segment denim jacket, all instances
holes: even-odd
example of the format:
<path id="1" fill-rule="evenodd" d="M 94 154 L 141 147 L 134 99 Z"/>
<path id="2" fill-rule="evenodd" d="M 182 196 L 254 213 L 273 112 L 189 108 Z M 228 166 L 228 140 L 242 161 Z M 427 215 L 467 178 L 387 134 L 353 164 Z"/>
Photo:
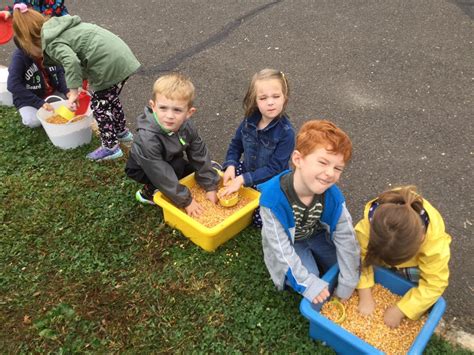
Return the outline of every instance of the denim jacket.
<path id="1" fill-rule="evenodd" d="M 257 110 L 254 114 L 245 118 L 238 128 L 235 135 L 231 140 L 223 167 L 225 169 L 229 166 L 233 166 L 237 167 L 243 154 L 243 170 L 244 186 L 253 186 L 264 182 L 283 171 L 289 168 L 289 160 L 295 146 L 295 134 L 294 129 L 287 116 L 285 115 L 273 120 L 268 126 L 261 130 L 257 128 L 259 122 L 261 118 L 261 113 Z"/>

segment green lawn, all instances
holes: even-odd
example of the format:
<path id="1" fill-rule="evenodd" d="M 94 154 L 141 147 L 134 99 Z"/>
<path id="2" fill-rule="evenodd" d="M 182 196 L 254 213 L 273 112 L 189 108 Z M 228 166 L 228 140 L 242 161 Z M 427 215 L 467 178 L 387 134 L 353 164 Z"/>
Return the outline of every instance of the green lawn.
<path id="1" fill-rule="evenodd" d="M 46 352 L 62 353 L 83 352 L 126 352 L 305 353 L 333 353 L 329 349 L 309 339 L 307 321 L 299 312 L 300 296 L 290 292 L 276 293 L 263 263 L 259 231 L 250 227 L 213 253 L 205 252 L 165 225 L 159 208 L 139 206 L 133 198 L 138 185 L 125 177 L 123 170 L 125 159 L 101 164 L 86 161 L 85 154 L 97 146 L 97 140 L 88 146 L 69 151 L 60 150 L 53 146 L 42 129 L 31 130 L 23 127 L 14 109 L 0 107 L 0 189 L 2 201 L 1 211 L 0 298 L 0 349 L 5 353 Z M 427 353 L 468 353 L 453 347 L 435 336 L 427 346 Z"/>

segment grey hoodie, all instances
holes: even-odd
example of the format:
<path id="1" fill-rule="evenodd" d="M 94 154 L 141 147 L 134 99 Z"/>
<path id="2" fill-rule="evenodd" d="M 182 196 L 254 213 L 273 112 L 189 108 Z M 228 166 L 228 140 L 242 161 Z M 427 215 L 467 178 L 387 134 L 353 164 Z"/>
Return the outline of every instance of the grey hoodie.
<path id="1" fill-rule="evenodd" d="M 195 177 L 198 184 L 206 191 L 217 190 L 220 178 L 216 171 L 212 168 L 209 154 L 205 144 L 199 135 L 196 128 L 191 120 L 186 120 L 176 133 L 172 132 L 165 132 L 157 123 L 150 108 L 145 106 L 145 112 L 137 118 L 137 133 L 134 137 L 134 141 L 130 155 L 143 170 L 152 183 L 156 187 L 175 204 L 179 207 L 186 207 L 191 203 L 192 199 L 191 193 L 187 187 L 179 183 L 178 178 L 169 162 L 185 153 L 188 160 L 195 170 Z"/>

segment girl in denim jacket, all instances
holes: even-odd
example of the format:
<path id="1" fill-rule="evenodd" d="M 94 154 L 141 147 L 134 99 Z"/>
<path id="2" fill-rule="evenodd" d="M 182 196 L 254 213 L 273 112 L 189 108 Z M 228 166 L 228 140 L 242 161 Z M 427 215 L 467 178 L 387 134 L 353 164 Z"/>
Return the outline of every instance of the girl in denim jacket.
<path id="1" fill-rule="evenodd" d="M 253 187 L 268 180 L 274 176 L 289 168 L 289 160 L 295 145 L 295 134 L 294 129 L 285 112 L 289 95 L 289 86 L 284 73 L 273 69 L 264 69 L 253 76 L 243 102 L 245 113 L 245 118 L 238 128 L 229 145 L 223 167 L 224 171 L 223 182 L 226 187 L 224 194 L 230 194 L 239 190 L 242 186 Z M 254 215 L 254 225 L 261 228 L 261 220 L 257 209 Z"/>

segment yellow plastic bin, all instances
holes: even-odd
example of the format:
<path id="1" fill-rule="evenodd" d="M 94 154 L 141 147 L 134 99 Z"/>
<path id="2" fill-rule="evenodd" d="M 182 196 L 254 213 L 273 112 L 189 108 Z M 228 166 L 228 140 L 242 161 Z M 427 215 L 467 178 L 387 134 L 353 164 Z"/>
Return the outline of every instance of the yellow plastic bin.
<path id="1" fill-rule="evenodd" d="M 241 209 L 229 216 L 222 222 L 211 228 L 206 227 L 186 214 L 187 213 L 177 207 L 166 197 L 161 192 L 157 192 L 154 196 L 154 202 L 162 208 L 165 222 L 171 227 L 179 230 L 194 243 L 207 251 L 215 251 L 217 247 L 221 245 L 233 237 L 249 225 L 252 221 L 252 216 L 253 212 L 258 206 L 260 193 L 254 189 L 244 187 L 238 192 L 241 196 L 249 198 L 251 201 Z M 196 184 L 194 173 L 180 180 L 180 183 L 190 188 Z"/>

